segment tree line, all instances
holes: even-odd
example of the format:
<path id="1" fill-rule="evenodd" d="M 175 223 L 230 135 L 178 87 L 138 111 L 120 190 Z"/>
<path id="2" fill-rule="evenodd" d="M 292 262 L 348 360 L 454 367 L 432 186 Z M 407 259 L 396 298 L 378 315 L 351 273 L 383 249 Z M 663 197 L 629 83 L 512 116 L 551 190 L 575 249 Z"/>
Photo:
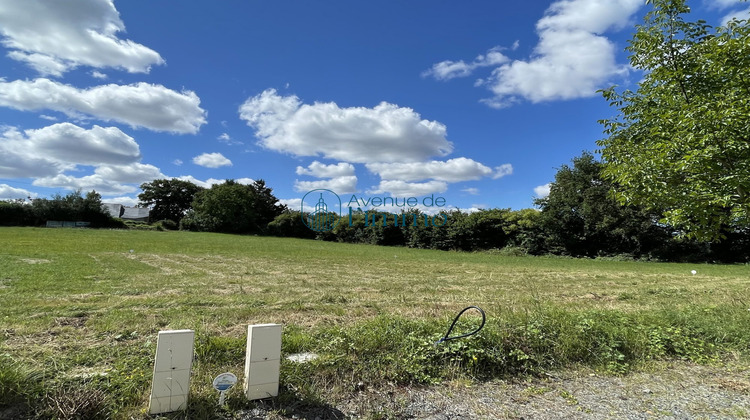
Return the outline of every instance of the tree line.
<path id="1" fill-rule="evenodd" d="M 122 223 L 113 219 L 107 211 L 102 207 L 101 195 L 93 191 L 89 192 L 83 195 L 79 189 L 64 196 L 57 194 L 50 198 L 42 198 L 10 200 L 0 201 L 0 226 L 44 226 L 47 221 L 81 221 L 90 222 L 92 227 L 123 227 Z"/>
<path id="2" fill-rule="evenodd" d="M 448 211 L 437 226 L 421 223 L 424 215 L 418 210 L 410 210 L 398 226 L 390 218 L 386 221 L 374 211 L 353 213 L 350 222 L 348 213 L 342 216 L 332 230 L 321 232 L 310 230 L 303 219 L 309 215 L 282 205 L 262 179 L 244 185 L 232 180 L 206 188 L 178 179 L 158 179 L 141 185 L 138 205 L 150 208 L 150 222 L 181 230 L 277 236 L 342 242 L 456 251 L 488 251 L 508 255 L 554 255 L 591 258 L 600 257 L 670 261 L 750 262 L 750 229 L 739 226 L 725 226 L 720 233 L 724 239 L 708 241 L 693 237 L 664 222 L 660 214 L 638 205 L 623 205 L 610 193 L 615 187 L 605 175 L 606 165 L 589 153 L 585 152 L 557 170 L 548 196 L 534 200 L 537 209 L 489 209 L 468 213 L 456 209 Z M 124 227 L 121 221 L 113 220 L 103 208 L 100 195 L 93 191 L 84 195 L 77 191 L 64 196 L 57 195 L 50 199 L 0 201 L 0 222 L 4 225 L 44 225 L 47 220 L 79 220 L 91 222 L 93 227 Z"/>
<path id="3" fill-rule="evenodd" d="M 536 209 L 490 209 L 472 213 L 450 210 L 445 226 L 368 224 L 369 213 L 353 214 L 351 223 L 338 223 L 332 231 L 316 233 L 305 226 L 301 212 L 283 207 L 262 180 L 246 185 L 230 180 L 206 189 L 186 181 L 165 178 L 141 185 L 140 205 L 151 207 L 152 220 L 163 220 L 166 226 L 187 230 L 270 235 L 347 242 L 462 251 L 493 250 L 504 253 L 552 254 L 579 257 L 616 257 L 670 260 L 750 262 L 750 27 L 747 20 L 733 20 L 714 29 L 703 21 L 686 21 L 690 9 L 684 0 L 647 0 L 653 6 L 627 46 L 631 67 L 644 73 L 636 91 L 620 91 L 614 86 L 601 92 L 618 113 L 615 117 L 601 121 L 607 138 L 598 141 L 601 160 L 586 152 L 559 168 L 547 197 L 535 200 Z M 79 192 L 71 196 L 33 200 L 29 203 L 0 202 L 0 224 L 38 224 L 47 217 L 71 219 L 88 212 L 92 218 L 101 217 L 95 208 L 96 192 L 82 197 Z"/>
<path id="4" fill-rule="evenodd" d="M 721 233 L 725 240 L 707 241 L 692 237 L 663 222 L 660 214 L 637 205 L 623 206 L 611 193 L 614 184 L 604 176 L 605 165 L 590 153 L 586 152 L 558 170 L 547 197 L 534 200 L 538 209 L 489 209 L 468 213 L 457 209 L 448 211 L 438 226 L 422 223 L 423 214 L 416 210 L 410 210 L 397 226 L 392 217 L 385 219 L 377 211 L 355 212 L 351 216 L 332 214 L 338 221 L 330 231 L 316 232 L 309 228 L 303 219 L 310 215 L 282 205 L 262 179 L 246 185 L 230 180 L 206 189 L 186 181 L 175 179 L 162 179 L 140 185 L 143 191 L 139 196 L 142 205 L 152 207 L 152 219 L 166 218 L 184 230 L 264 235 L 343 242 L 444 250 L 471 251 L 490 251 L 510 255 L 528 254 L 539 255 L 549 254 L 576 257 L 607 257 L 672 261 L 700 261 L 743 262 L 750 261 L 750 230 L 727 226 Z"/>

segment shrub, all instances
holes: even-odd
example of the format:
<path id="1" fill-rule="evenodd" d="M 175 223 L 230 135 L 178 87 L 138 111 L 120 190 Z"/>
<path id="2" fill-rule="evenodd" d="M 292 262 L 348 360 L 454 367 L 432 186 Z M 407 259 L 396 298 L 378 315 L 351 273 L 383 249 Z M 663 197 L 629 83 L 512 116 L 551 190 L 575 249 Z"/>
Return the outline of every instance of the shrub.
<path id="1" fill-rule="evenodd" d="M 166 230 L 178 230 L 179 228 L 178 224 L 174 221 L 169 219 L 165 219 L 157 222 L 153 225 L 157 228 L 156 229 L 161 231 Z"/>

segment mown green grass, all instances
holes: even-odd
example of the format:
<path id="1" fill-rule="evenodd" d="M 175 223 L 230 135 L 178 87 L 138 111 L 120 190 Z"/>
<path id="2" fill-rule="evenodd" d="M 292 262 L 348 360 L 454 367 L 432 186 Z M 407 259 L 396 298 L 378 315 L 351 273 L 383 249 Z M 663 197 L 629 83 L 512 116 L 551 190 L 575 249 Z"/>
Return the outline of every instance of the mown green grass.
<path id="1" fill-rule="evenodd" d="M 66 417 L 60 405 L 107 417 L 145 416 L 156 337 L 158 330 L 191 328 L 197 333 L 191 412 L 193 418 L 218 416 L 210 381 L 217 374 L 229 370 L 241 377 L 247 324 L 277 322 L 285 324 L 283 352 L 316 351 L 322 358 L 304 365 L 283 362 L 279 410 L 302 404 L 327 404 L 321 399 L 346 395 L 358 381 L 376 386 L 380 381 L 427 384 L 454 377 L 484 379 L 583 363 L 619 374 L 646 360 L 678 357 L 701 362 L 715 361 L 731 351 L 746 356 L 750 345 L 750 267 L 499 256 L 488 253 L 461 253 L 332 243 L 305 240 L 181 232 L 0 228 L 0 402 L 17 409 L 24 406 L 41 417 Z M 454 315 L 467 305 L 480 305 L 488 313 L 487 327 L 476 337 L 434 346 Z M 234 409 L 248 406 L 235 388 L 227 401 Z M 476 319 L 469 315 L 458 328 L 469 329 Z"/>

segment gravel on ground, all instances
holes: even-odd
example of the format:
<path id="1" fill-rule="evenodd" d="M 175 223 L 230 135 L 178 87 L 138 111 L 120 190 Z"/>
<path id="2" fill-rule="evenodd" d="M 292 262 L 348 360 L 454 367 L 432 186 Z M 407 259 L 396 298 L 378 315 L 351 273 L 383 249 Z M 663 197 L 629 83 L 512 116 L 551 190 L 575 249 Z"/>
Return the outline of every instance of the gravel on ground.
<path id="1" fill-rule="evenodd" d="M 300 403 L 297 407 L 274 407 L 264 402 L 256 408 L 239 414 L 233 418 L 245 420 L 266 419 L 425 419 L 438 420 L 461 419 L 721 419 L 750 419 L 750 366 L 730 363 L 719 366 L 707 366 L 681 362 L 665 362 L 652 365 L 638 372 L 620 376 L 605 375 L 585 368 L 547 373 L 540 377 L 480 382 L 457 380 L 436 386 L 420 388 L 390 385 L 372 388 L 362 384 L 341 400 L 329 405 Z"/>

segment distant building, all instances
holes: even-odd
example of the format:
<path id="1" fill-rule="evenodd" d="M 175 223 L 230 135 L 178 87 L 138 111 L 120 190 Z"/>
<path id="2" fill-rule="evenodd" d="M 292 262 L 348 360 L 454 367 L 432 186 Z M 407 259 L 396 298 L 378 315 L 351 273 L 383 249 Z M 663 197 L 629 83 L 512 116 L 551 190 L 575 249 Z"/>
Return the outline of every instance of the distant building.
<path id="1" fill-rule="evenodd" d="M 103 203 L 102 207 L 113 217 L 125 220 L 130 220 L 134 221 L 147 222 L 149 221 L 150 209 L 137 207 L 127 207 L 120 204 L 112 203 Z"/>
<path id="2" fill-rule="evenodd" d="M 150 209 L 146 208 L 132 207 L 124 207 L 124 212 L 120 218 L 124 220 L 130 220 L 144 222 L 148 222 L 149 220 Z"/>
<path id="3" fill-rule="evenodd" d="M 108 212 L 111 217 L 116 218 L 120 218 L 122 215 L 124 211 L 124 207 L 120 204 L 107 203 L 103 203 L 102 206 L 103 209 Z"/>

